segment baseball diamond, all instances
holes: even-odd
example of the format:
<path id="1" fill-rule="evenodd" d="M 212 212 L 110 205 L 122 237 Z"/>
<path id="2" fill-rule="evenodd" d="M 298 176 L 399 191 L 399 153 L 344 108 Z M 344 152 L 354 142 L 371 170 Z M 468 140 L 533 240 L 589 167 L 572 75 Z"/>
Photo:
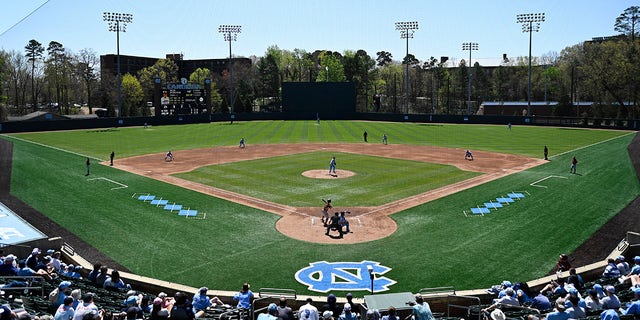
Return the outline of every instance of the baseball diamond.
<path id="1" fill-rule="evenodd" d="M 251 122 L 226 125 L 217 124 L 18 134 L 1 136 L 14 143 L 10 197 L 3 197 L 2 202 L 13 208 L 18 198 L 46 216 L 29 221 L 40 230 L 51 230 L 69 240 L 78 253 L 94 261 L 105 261 L 121 270 L 197 287 L 203 284 L 222 290 L 233 290 L 244 280 L 261 287 L 286 287 L 308 294 L 304 286 L 294 281 L 293 274 L 315 261 L 338 262 L 374 261 L 389 268 L 388 277 L 394 281 L 388 291 L 416 291 L 423 287 L 454 285 L 458 288 L 486 287 L 506 279 L 527 280 L 546 274 L 555 262 L 558 252 L 583 252 L 575 257 L 586 264 L 603 258 L 613 246 L 588 239 L 610 220 L 617 221 L 617 214 L 640 190 L 625 148 L 632 142 L 632 132 L 534 127 L 521 126 L 507 132 L 501 126 L 443 125 L 325 121 L 309 130 L 306 122 Z M 309 205 L 296 206 L 240 192 L 219 189 L 178 175 L 221 168 L 234 176 L 238 170 L 261 177 L 267 174 L 256 168 L 257 162 L 277 158 L 279 165 L 290 167 L 287 175 L 299 177 L 308 170 L 327 172 L 327 159 L 337 153 L 339 177 L 329 179 L 303 178 L 321 183 L 345 182 L 362 177 L 363 163 L 344 166 L 346 156 L 409 161 L 450 166 L 477 176 L 382 204 L 353 206 L 330 194 L 312 198 Z M 332 197 L 335 211 L 349 210 L 351 232 L 340 239 L 326 237 L 321 222 L 322 197 Z M 130 197 L 137 192 L 153 194 L 207 213 L 206 219 L 189 220 Z M 527 198 L 487 215 L 466 217 L 462 211 L 515 191 L 528 191 Z M 637 225 L 628 221 L 598 237 L 618 240 L 627 229 Z M 365 124 L 372 141 L 386 132 L 394 144 L 362 143 L 362 129 Z M 286 163 L 287 158 L 319 153 L 317 164 Z M 578 174 L 568 174 L 568 163 L 574 153 L 582 160 Z M 466 260 L 484 268 L 458 268 L 453 276 L 449 265 Z M 94 159 L 90 178 L 84 177 L 84 159 Z M 250 137 L 251 144 L 240 150 L 236 144 L 240 136 Z M 544 188 L 529 185 L 551 175 L 567 177 L 544 180 Z M 579 221 L 581 228 L 568 228 L 557 221 Z M 167 149 L 178 155 L 173 162 L 162 161 Z M 464 150 L 473 149 L 474 161 L 463 161 Z M 581 242 L 599 250 L 595 254 L 582 251 Z M 113 149 L 119 155 L 112 167 L 107 159 Z M 542 146 L 549 145 L 550 161 L 543 160 Z M 355 175 L 341 178 L 341 170 L 350 171 Z M 237 176 L 237 184 L 254 183 Z M 16 213 L 27 212 L 35 218 L 36 212 L 13 209 Z M 298 131 L 311 133 L 318 136 L 301 136 Z M 518 268 L 499 267 L 506 262 Z M 394 191 L 372 189 L 371 193 Z M 155 254 L 159 245 L 165 254 Z M 282 189 L 293 188 L 284 182 Z"/>

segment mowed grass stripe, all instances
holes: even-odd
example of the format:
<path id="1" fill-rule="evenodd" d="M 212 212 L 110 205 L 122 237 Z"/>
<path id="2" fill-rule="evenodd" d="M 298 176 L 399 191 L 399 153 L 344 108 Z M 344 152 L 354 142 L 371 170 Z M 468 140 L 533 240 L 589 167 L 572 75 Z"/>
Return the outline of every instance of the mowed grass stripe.
<path id="1" fill-rule="evenodd" d="M 451 166 L 345 153 L 312 152 L 286 156 L 209 166 L 186 173 L 175 174 L 181 178 L 287 205 L 298 206 L 313 206 L 318 204 L 318 199 L 330 197 L 344 206 L 376 206 L 427 191 L 479 175 L 479 173 L 465 172 Z M 355 176 L 338 179 L 315 179 L 302 176 L 303 172 L 309 170 L 327 170 L 328 162 L 332 155 L 337 157 L 338 168 L 355 172 Z"/>

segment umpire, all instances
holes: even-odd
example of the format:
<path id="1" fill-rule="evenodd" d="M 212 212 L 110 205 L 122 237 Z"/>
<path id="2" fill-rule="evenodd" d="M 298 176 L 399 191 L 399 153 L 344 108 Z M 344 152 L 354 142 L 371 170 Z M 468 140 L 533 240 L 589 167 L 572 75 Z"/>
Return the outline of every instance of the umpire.
<path id="1" fill-rule="evenodd" d="M 330 223 L 327 227 L 327 229 L 325 235 L 329 235 L 330 229 L 334 229 L 339 231 L 339 238 L 343 238 L 343 234 L 342 227 L 340 224 L 340 217 L 338 211 L 337 213 L 336 211 L 334 216 L 330 218 Z"/>

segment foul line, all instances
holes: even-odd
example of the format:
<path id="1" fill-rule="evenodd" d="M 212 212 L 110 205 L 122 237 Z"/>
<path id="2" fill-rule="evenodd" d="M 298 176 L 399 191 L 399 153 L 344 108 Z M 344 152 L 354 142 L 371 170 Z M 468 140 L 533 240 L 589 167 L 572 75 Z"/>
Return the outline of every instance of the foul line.
<path id="1" fill-rule="evenodd" d="M 100 162 L 105 161 L 105 160 L 93 157 L 79 153 L 60 148 L 48 145 L 33 141 L 24 139 L 9 135 L 3 134 L 2 136 L 9 138 L 15 139 L 19 141 L 30 143 L 55 150 L 77 155 L 84 157 L 89 158 L 100 161 Z"/>
<path id="2" fill-rule="evenodd" d="M 544 188 L 548 188 L 547 186 L 539 185 L 536 184 L 540 182 L 541 182 L 550 178 L 560 178 L 567 179 L 567 177 L 561 176 L 559 176 L 551 175 L 536 181 L 530 184 L 531 186 Z"/>
<path id="3" fill-rule="evenodd" d="M 109 189 L 112 190 L 120 189 L 124 188 L 128 188 L 128 186 L 124 184 L 120 183 L 110 179 L 102 177 L 98 177 L 100 178 L 96 178 L 88 179 L 88 181 L 97 180 L 105 180 L 112 183 L 119 185 L 121 187 L 116 187 Z"/>
<path id="4" fill-rule="evenodd" d="M 620 136 L 614 137 L 601 141 L 588 145 L 578 148 L 561 153 L 550 157 L 551 158 L 553 158 L 561 156 L 565 154 L 588 148 L 594 146 L 617 139 L 625 137 L 628 135 L 632 134 L 636 134 L 636 132 L 630 132 L 628 133 Z"/>

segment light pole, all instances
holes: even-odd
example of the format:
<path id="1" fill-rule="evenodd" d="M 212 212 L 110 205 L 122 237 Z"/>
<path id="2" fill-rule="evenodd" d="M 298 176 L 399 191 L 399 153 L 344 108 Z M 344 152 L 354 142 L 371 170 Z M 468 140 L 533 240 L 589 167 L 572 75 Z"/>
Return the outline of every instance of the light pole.
<path id="1" fill-rule="evenodd" d="M 232 59 L 231 42 L 237 40 L 237 34 L 241 33 L 241 26 L 237 25 L 220 25 L 218 29 L 219 33 L 222 33 L 224 37 L 224 40 L 229 42 L 229 70 L 230 74 L 229 81 L 229 93 L 230 97 L 229 99 L 230 107 L 230 111 L 233 117 L 234 110 L 233 95 L 233 82 L 232 63 Z"/>
<path id="2" fill-rule="evenodd" d="M 122 32 L 126 32 L 126 27 L 128 23 L 132 23 L 133 18 L 132 14 L 125 13 L 121 13 L 103 12 L 103 21 L 107 21 L 109 26 L 109 31 L 116 32 L 117 36 L 117 75 L 118 97 L 118 118 L 122 117 L 121 111 L 122 109 L 122 86 L 120 66 L 119 33 Z"/>
<path id="3" fill-rule="evenodd" d="M 472 89 L 471 83 L 471 79 L 472 75 L 471 70 L 471 54 L 473 50 L 478 50 L 478 43 L 467 42 L 462 44 L 462 50 L 467 50 L 469 51 L 468 72 L 468 109 L 467 114 L 471 114 L 471 87 Z"/>
<path id="4" fill-rule="evenodd" d="M 371 289 L 370 289 L 372 296 L 374 292 L 374 279 L 375 275 L 374 274 L 373 267 L 371 265 L 367 265 L 367 269 L 370 277 L 371 285 Z"/>
<path id="5" fill-rule="evenodd" d="M 545 22 L 545 13 L 531 13 L 527 14 L 517 14 L 517 23 L 522 24 L 522 32 L 529 32 L 529 46 L 528 69 L 528 93 L 527 116 L 530 116 L 531 100 L 531 79 L 532 59 L 531 55 L 532 41 L 532 32 L 538 32 L 540 28 L 540 22 Z"/>
<path id="6" fill-rule="evenodd" d="M 410 22 L 395 22 L 395 29 L 400 31 L 401 39 L 406 39 L 406 52 L 405 61 L 406 65 L 405 84 L 405 114 L 409 114 L 409 64 L 408 53 L 409 55 L 408 46 L 408 42 L 409 38 L 413 38 L 414 30 L 418 29 L 418 21 L 414 21 Z"/>

